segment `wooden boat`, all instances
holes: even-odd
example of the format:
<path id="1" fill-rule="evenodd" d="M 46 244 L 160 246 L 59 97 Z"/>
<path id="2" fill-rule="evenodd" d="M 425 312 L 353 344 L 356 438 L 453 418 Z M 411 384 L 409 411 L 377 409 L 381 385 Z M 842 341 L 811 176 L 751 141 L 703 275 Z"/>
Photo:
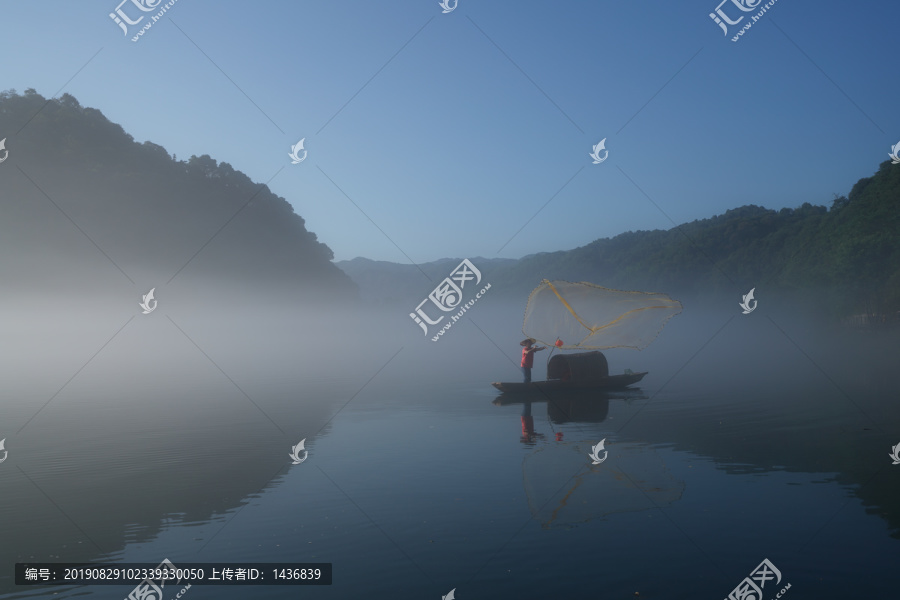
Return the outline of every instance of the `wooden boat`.
<path id="1" fill-rule="evenodd" d="M 545 394 L 551 392 L 583 390 L 603 390 L 620 389 L 639 382 L 648 372 L 633 373 L 629 372 L 621 375 L 609 375 L 607 359 L 600 351 L 570 354 L 561 354 L 551 358 L 547 367 L 547 380 L 528 383 L 520 382 L 493 382 L 492 386 L 505 393 Z"/>
<path id="2" fill-rule="evenodd" d="M 626 388 L 567 390 L 545 394 L 541 393 L 532 394 L 511 392 L 498 394 L 491 402 L 496 406 L 507 406 L 539 403 L 560 404 L 568 405 L 573 404 L 588 405 L 606 403 L 612 400 L 621 400 L 625 401 L 644 400 L 650 398 L 640 387 L 627 387 Z"/>
<path id="3" fill-rule="evenodd" d="M 541 394 L 545 392 L 555 392 L 564 391 L 621 389 L 638 382 L 645 376 L 647 372 L 607 376 L 585 381 L 581 381 L 553 379 L 528 383 L 520 382 L 493 382 L 492 386 L 505 393 L 528 393 Z"/>

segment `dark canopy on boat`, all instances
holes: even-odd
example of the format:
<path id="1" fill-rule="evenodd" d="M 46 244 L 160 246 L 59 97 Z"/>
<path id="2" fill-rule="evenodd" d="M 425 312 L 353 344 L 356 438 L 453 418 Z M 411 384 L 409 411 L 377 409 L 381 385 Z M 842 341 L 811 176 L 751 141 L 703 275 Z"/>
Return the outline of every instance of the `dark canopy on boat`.
<path id="1" fill-rule="evenodd" d="M 607 361 L 603 353 L 596 351 L 568 354 L 560 354 L 552 357 L 548 363 L 547 372 L 547 380 L 560 379 L 581 382 L 598 380 L 608 377 L 609 373 Z"/>

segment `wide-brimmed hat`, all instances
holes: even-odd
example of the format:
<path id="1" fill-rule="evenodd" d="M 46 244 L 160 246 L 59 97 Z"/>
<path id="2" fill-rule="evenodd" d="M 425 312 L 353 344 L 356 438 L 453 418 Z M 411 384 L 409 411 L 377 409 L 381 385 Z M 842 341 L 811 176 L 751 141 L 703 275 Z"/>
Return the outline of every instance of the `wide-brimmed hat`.
<path id="1" fill-rule="evenodd" d="M 530 344 L 532 345 L 536 343 L 536 342 L 537 341 L 532 338 L 526 338 L 526 339 L 521 342 L 520 341 L 520 346 L 526 346 Z"/>

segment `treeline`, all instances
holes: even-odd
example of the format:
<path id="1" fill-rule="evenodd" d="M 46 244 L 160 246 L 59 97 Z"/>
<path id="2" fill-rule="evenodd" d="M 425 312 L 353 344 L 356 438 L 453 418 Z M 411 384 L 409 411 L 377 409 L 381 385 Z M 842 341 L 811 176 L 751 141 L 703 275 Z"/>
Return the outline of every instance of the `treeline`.
<path id="1" fill-rule="evenodd" d="M 358 291 L 350 279 L 331 262 L 334 253 L 306 228 L 304 221 L 285 200 L 237 170 L 206 155 L 177 160 L 161 146 L 150 142 L 138 143 L 117 124 L 111 122 L 98 110 L 82 106 L 69 93 L 49 101 L 30 88 L 20 95 L 12 91 L 0 93 L 0 139 L 6 137 L 9 157 L 0 170 L 0 201 L 5 212 L 0 247 L 4 255 L 27 265 L 29 273 L 52 277 L 66 268 L 109 269 L 109 264 L 93 249 L 82 251 L 76 229 L 50 205 L 54 203 L 126 273 L 170 276 L 183 267 L 182 280 L 237 284 L 265 292 L 276 287 L 297 290 L 310 297 L 356 296 Z M 73 263 L 80 256 L 92 257 L 90 263 Z"/>
<path id="2" fill-rule="evenodd" d="M 608 287 L 705 295 L 723 293 L 734 294 L 736 289 L 764 288 L 777 292 L 815 293 L 833 316 L 865 312 L 893 315 L 900 309 L 900 166 L 886 161 L 873 176 L 859 180 L 847 196 L 835 197 L 828 208 L 805 203 L 799 208 L 776 211 L 753 205 L 737 208 L 715 217 L 699 220 L 666 230 L 628 232 L 612 238 L 600 239 L 574 250 L 528 256 L 494 276 L 499 288 L 510 287 L 523 291 L 534 285 L 536 276 L 597 282 Z"/>

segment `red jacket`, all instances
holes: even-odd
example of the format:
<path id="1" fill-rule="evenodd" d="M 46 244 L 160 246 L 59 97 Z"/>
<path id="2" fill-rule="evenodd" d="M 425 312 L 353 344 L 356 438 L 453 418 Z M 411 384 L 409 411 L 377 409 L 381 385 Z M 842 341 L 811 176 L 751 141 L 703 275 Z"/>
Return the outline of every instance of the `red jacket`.
<path id="1" fill-rule="evenodd" d="M 523 346 L 522 354 L 521 367 L 533 368 L 534 352 L 529 352 L 529 348 Z"/>

